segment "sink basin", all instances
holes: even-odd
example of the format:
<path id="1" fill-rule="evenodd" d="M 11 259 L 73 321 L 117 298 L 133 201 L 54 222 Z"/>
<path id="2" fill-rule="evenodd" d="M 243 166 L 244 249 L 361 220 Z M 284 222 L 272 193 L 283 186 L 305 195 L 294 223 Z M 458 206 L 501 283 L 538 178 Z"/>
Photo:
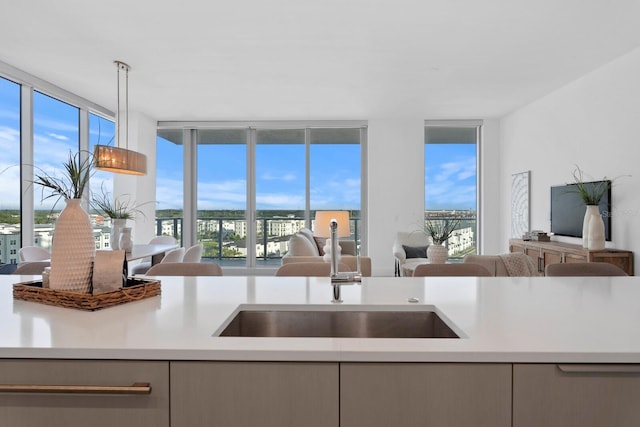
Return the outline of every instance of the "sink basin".
<path id="1" fill-rule="evenodd" d="M 339 337 L 350 338 L 460 338 L 434 311 L 418 310 L 413 311 L 321 310 L 290 310 L 248 309 L 238 311 L 223 330 L 215 336 L 228 337 L 324 337 L 335 338 Z"/>

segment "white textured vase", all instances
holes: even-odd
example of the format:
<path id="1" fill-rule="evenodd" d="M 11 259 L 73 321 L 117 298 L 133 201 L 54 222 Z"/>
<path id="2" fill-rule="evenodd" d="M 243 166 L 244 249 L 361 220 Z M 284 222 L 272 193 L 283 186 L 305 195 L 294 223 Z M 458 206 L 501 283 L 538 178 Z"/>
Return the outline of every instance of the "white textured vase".
<path id="1" fill-rule="evenodd" d="M 587 206 L 587 210 L 592 210 L 588 224 L 588 250 L 601 250 L 605 248 L 605 231 L 604 222 L 600 214 L 598 206 L 594 205 Z"/>
<path id="2" fill-rule="evenodd" d="M 427 249 L 427 258 L 429 259 L 429 263 L 434 264 L 445 264 L 448 257 L 448 250 L 444 245 L 440 244 L 430 244 Z"/>
<path id="3" fill-rule="evenodd" d="M 119 248 L 127 252 L 131 252 L 133 244 L 132 236 L 131 231 L 132 231 L 131 227 L 123 227 L 120 231 L 119 244 Z"/>
<path id="4" fill-rule="evenodd" d="M 112 220 L 110 239 L 110 247 L 112 250 L 116 250 L 120 249 L 119 243 L 120 233 L 122 228 L 126 226 L 126 219 L 118 218 Z"/>
<path id="5" fill-rule="evenodd" d="M 582 236 L 582 244 L 583 248 L 588 248 L 589 244 L 589 223 L 593 215 L 599 215 L 598 206 L 594 205 L 587 205 L 586 208 L 584 217 L 583 221 Z"/>
<path id="6" fill-rule="evenodd" d="M 49 286 L 53 289 L 82 293 L 91 293 L 92 264 L 95 253 L 95 243 L 92 229 L 88 215 L 80 204 L 80 199 L 66 199 L 66 205 L 60 214 L 55 225 L 52 245 L 51 262 L 51 269 L 49 275 Z"/>

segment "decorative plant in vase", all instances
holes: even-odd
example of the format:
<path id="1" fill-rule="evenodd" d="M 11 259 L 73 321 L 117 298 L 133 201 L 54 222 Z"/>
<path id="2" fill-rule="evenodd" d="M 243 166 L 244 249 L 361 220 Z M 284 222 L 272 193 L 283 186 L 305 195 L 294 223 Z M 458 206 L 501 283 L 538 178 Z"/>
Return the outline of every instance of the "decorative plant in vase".
<path id="1" fill-rule="evenodd" d="M 121 247 L 119 241 L 121 233 L 126 228 L 126 221 L 134 218 L 137 214 L 145 215 L 139 208 L 148 202 L 141 204 L 137 204 L 132 200 L 130 195 L 126 194 L 121 197 L 113 197 L 111 193 L 105 191 L 104 187 L 101 187 L 101 195 L 93 195 L 91 203 L 94 209 L 104 215 L 110 218 L 112 222 L 111 226 L 110 247 L 115 250 L 120 249 L 130 250 L 130 244 L 126 247 Z"/>
<path id="2" fill-rule="evenodd" d="M 425 225 L 425 232 L 430 236 L 433 243 L 427 249 L 427 257 L 430 261 L 430 263 L 445 263 L 448 256 L 448 249 L 442 244 L 451 237 L 455 230 L 457 230 L 461 222 L 459 218 L 454 218 L 452 219 L 428 219 Z"/>
<path id="3" fill-rule="evenodd" d="M 585 181 L 584 177 L 584 173 L 577 165 L 572 174 L 575 186 L 575 190 L 586 205 L 586 209 L 583 222 L 582 239 L 582 247 L 594 250 L 600 250 L 605 248 L 605 234 L 604 223 L 599 209 L 599 205 L 602 198 L 611 187 L 612 181 L 604 178 L 600 181 Z"/>
<path id="4" fill-rule="evenodd" d="M 34 184 L 42 186 L 42 200 L 58 197 L 54 204 L 54 208 L 61 199 L 65 200 L 66 205 L 56 221 L 52 243 L 51 268 L 49 280 L 49 286 L 54 289 L 83 293 L 91 292 L 92 263 L 95 253 L 95 245 L 93 231 L 87 214 L 80 204 L 83 195 L 93 171 L 92 155 L 82 156 L 80 152 L 76 153 L 70 152 L 68 160 L 63 164 L 64 173 L 59 176 L 47 173 L 42 170 L 35 174 Z M 48 190 L 49 194 L 44 193 Z"/>

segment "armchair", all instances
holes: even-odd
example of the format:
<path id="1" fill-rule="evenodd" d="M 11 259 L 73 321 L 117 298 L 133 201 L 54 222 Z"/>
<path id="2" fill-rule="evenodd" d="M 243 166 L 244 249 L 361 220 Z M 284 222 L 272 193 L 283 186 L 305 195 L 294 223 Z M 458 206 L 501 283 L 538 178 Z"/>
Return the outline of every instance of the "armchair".
<path id="1" fill-rule="evenodd" d="M 398 232 L 393 245 L 393 254 L 395 258 L 395 276 L 411 276 L 416 265 L 428 263 L 426 252 L 427 248 L 431 242 L 427 234 L 421 231 L 415 231 L 411 232 Z"/>

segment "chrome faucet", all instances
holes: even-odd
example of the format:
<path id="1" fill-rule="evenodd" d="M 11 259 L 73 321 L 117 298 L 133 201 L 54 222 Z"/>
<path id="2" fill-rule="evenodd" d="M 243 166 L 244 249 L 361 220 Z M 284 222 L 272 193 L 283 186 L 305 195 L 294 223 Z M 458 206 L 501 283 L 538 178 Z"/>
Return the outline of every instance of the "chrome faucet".
<path id="1" fill-rule="evenodd" d="M 357 272 L 339 272 L 338 239 L 337 237 L 338 223 L 335 219 L 331 219 L 329 226 L 330 230 L 331 249 L 330 257 L 331 271 L 330 275 L 332 284 L 336 287 L 339 287 L 339 283 L 361 282 L 359 254 L 357 254 L 358 258 L 357 263 Z M 334 294 L 339 295 L 339 290 L 334 288 Z M 339 296 L 338 297 L 333 299 L 339 299 Z"/>

